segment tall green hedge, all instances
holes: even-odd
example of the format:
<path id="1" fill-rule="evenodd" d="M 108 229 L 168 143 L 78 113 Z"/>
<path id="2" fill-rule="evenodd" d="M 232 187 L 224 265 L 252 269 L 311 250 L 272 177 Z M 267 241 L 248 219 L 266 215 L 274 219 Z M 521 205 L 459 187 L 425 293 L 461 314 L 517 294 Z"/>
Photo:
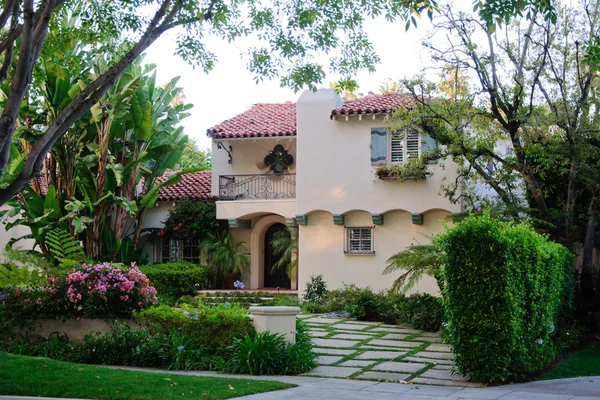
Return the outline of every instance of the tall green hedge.
<path id="1" fill-rule="evenodd" d="M 474 380 L 482 382 L 499 382 L 521 377 L 547 367 L 558 354 L 554 339 L 571 314 L 575 282 L 574 256 L 561 245 L 551 242 L 527 225 L 498 222 L 484 215 L 479 217 L 471 216 L 441 236 L 440 243 L 447 256 L 446 264 L 443 270 L 445 311 L 448 324 L 447 329 L 459 372 L 472 375 Z"/>
<path id="2" fill-rule="evenodd" d="M 141 266 L 140 270 L 150 279 L 151 285 L 155 287 L 159 295 L 177 298 L 186 295 L 193 295 L 198 290 L 208 289 L 208 268 L 189 262 L 170 262 L 172 263 L 156 264 Z"/>

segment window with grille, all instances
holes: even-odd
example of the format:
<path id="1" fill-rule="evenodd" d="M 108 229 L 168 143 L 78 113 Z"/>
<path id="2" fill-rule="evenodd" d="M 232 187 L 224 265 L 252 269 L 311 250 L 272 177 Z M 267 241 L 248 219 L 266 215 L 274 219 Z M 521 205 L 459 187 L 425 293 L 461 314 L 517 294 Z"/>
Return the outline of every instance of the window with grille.
<path id="1" fill-rule="evenodd" d="M 199 244 L 197 241 L 189 240 L 183 240 L 172 238 L 171 239 L 164 237 L 162 239 L 162 245 L 161 260 L 163 263 L 180 261 L 187 261 L 199 264 L 200 260 L 200 255 Z"/>
<path id="2" fill-rule="evenodd" d="M 375 254 L 374 248 L 373 233 L 374 227 L 347 227 L 346 229 L 345 254 Z"/>

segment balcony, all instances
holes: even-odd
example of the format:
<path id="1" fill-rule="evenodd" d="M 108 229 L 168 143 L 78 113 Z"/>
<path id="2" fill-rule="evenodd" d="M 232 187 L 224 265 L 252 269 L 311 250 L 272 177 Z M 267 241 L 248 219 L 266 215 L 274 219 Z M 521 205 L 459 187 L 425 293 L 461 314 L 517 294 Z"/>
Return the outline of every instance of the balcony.
<path id="1" fill-rule="evenodd" d="M 219 200 L 224 201 L 247 200 L 267 200 L 290 199 L 295 199 L 296 195 L 296 174 L 250 174 L 246 175 L 219 175 Z"/>

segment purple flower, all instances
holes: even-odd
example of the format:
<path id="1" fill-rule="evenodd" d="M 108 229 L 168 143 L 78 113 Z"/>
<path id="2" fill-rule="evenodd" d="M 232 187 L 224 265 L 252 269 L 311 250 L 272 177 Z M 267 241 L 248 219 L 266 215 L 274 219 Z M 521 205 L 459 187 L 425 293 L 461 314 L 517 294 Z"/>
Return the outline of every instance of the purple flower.
<path id="1" fill-rule="evenodd" d="M 184 346 L 183 345 L 179 345 L 177 348 L 178 351 L 182 351 L 184 350 Z"/>
<path id="2" fill-rule="evenodd" d="M 245 286 L 243 282 L 238 280 L 237 279 L 234 283 L 234 287 L 237 289 L 244 289 Z"/>

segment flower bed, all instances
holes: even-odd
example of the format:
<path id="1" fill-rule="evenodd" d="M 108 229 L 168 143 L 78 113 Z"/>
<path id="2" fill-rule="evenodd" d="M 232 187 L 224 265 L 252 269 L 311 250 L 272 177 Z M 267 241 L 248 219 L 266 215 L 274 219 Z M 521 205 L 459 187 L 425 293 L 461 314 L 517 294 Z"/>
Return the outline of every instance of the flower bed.
<path id="1" fill-rule="evenodd" d="M 91 266 L 83 265 L 69 271 L 66 275 L 48 278 L 47 286 L 37 289 L 8 288 L 3 291 L 0 312 L 0 328 L 3 333 L 12 332 L 15 328 L 32 327 L 36 320 L 52 318 L 60 319 L 103 318 L 126 318 L 131 316 L 133 312 L 144 309 L 158 302 L 155 288 L 149 285 L 149 279 L 133 264 L 129 269 L 122 269 L 105 263 Z"/>

